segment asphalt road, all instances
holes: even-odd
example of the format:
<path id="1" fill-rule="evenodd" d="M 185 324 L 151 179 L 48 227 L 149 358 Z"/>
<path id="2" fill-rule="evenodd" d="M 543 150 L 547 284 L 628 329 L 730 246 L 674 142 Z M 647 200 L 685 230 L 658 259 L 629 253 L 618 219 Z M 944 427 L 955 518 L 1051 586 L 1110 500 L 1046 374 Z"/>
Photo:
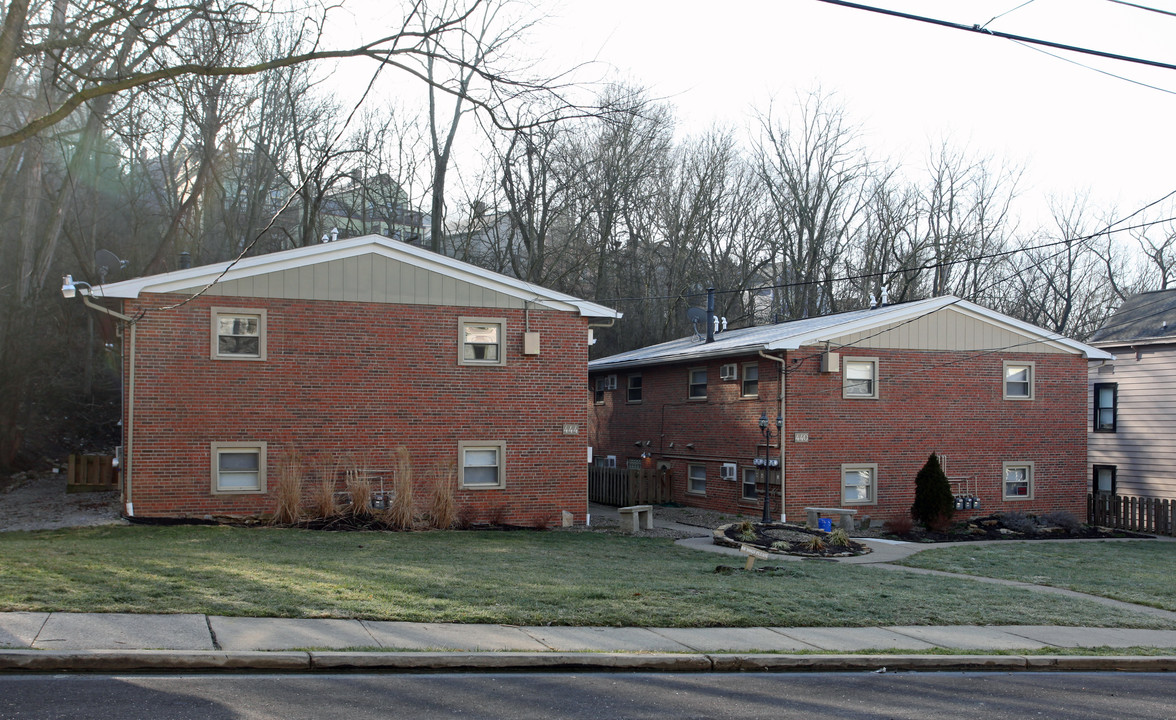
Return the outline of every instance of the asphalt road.
<path id="1" fill-rule="evenodd" d="M 372 718 L 674 718 L 791 719 L 862 718 L 1023 720 L 1030 718 L 1149 720 L 1176 717 L 1176 677 L 1170 674 L 1090 673 L 672 674 L 528 674 L 172 675 L 0 675 L 0 718 L 141 718 L 218 720 L 232 718 L 341 718 L 349 720 Z"/>

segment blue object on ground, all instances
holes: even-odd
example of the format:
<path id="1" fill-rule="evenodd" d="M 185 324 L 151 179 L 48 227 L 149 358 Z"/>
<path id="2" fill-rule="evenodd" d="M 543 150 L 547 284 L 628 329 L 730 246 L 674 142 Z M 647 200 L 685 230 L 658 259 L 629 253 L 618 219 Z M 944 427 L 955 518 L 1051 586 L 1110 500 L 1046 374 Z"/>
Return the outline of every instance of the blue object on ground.
<path id="1" fill-rule="evenodd" d="M 821 531 L 828 532 L 832 531 L 832 518 L 818 518 L 818 527 Z"/>

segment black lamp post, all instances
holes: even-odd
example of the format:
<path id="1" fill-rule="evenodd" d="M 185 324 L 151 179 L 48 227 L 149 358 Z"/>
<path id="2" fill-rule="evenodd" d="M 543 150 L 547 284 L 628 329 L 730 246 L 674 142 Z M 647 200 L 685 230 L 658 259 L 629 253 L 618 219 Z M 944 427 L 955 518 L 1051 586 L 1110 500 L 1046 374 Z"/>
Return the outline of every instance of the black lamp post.
<path id="1" fill-rule="evenodd" d="M 769 457 L 771 432 L 770 423 L 765 409 L 758 420 L 759 427 L 765 438 L 765 456 L 762 462 L 764 473 L 764 499 L 762 519 L 762 523 L 766 524 L 770 522 L 769 503 L 769 480 L 771 463 Z M 783 422 L 783 418 L 778 414 L 776 419 L 777 437 L 781 437 Z M 758 457 L 755 464 L 760 465 Z"/>

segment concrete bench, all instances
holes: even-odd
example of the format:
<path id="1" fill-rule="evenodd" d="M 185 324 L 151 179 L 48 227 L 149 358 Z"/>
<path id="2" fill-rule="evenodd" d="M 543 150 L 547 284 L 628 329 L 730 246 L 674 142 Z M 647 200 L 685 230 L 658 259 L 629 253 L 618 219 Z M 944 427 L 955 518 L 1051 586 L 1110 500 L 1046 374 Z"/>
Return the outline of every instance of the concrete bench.
<path id="1" fill-rule="evenodd" d="M 806 507 L 806 527 L 818 527 L 818 520 L 820 515 L 839 515 L 839 527 L 851 532 L 855 529 L 853 516 L 857 514 L 857 509 L 834 508 Z"/>
<path id="2" fill-rule="evenodd" d="M 623 531 L 631 533 L 635 533 L 642 529 L 650 530 L 654 529 L 652 513 L 652 505 L 637 505 L 619 508 L 620 526 Z"/>

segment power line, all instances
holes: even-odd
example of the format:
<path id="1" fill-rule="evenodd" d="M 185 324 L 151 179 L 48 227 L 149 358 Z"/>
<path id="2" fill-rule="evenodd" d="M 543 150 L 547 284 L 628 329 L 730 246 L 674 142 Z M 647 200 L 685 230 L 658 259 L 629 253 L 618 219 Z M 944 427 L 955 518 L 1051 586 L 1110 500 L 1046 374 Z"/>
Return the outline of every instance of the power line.
<path id="1" fill-rule="evenodd" d="M 1122 0 L 1106 0 L 1109 2 L 1147 11 L 1173 17 L 1176 17 L 1176 12 L 1169 11 Z"/>
<path id="2" fill-rule="evenodd" d="M 1053 48 L 1164 69 L 1176 70 L 1176 64 L 1125 55 L 1078 46 L 993 30 L 977 24 L 969 25 L 872 6 L 849 2 L 845 0 L 816 0 L 824 3 L 896 17 L 934 25 L 1036 45 L 1040 45 Z"/>
<path id="3" fill-rule="evenodd" d="M 857 281 L 897 274 L 939 269 L 963 263 L 973 263 L 1000 258 L 1020 253 L 1085 242 L 1113 233 L 1142 229 L 1176 220 L 1176 216 L 1115 228 L 1118 224 L 1175 195 L 1176 191 L 1172 191 L 1163 197 L 1108 225 L 1101 231 L 1077 238 L 1069 238 L 1036 245 L 1014 248 L 952 260 L 948 260 L 881 272 L 877 272 L 757 286 L 737 289 L 715 289 L 716 295 L 720 295 L 802 287 L 829 282 L 837 283 Z M 683 299 L 691 294 L 679 293 L 671 295 L 616 297 L 600 301 L 617 303 Z"/>

